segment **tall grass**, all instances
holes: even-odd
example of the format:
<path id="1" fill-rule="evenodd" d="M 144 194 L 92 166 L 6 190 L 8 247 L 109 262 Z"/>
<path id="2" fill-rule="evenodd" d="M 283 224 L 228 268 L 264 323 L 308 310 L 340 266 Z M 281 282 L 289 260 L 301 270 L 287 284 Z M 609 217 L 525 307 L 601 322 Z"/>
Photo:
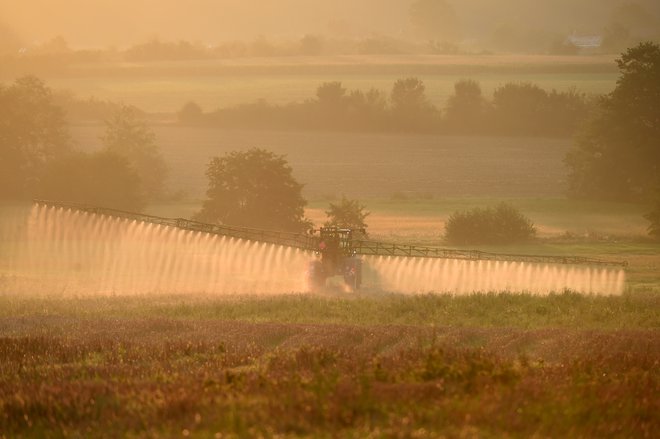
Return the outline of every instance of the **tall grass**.
<path id="1" fill-rule="evenodd" d="M 81 308 L 72 315 L 2 317 L 0 323 L 0 435 L 7 437 L 261 437 L 368 437 L 462 437 L 611 437 L 650 437 L 658 430 L 659 344 L 658 330 L 591 331 L 435 328 L 390 325 L 372 326 L 222 322 L 196 319 L 106 317 L 87 315 Z"/>
<path id="2" fill-rule="evenodd" d="M 542 297 L 525 294 L 477 294 L 466 296 L 437 295 L 433 294 L 413 296 L 383 293 L 346 294 L 337 292 L 313 295 L 292 294 L 270 297 L 248 296 L 169 296 L 149 295 L 119 298 L 106 296 L 92 297 L 58 297 L 57 294 L 28 297 L 9 295 L 0 296 L 0 318 L 19 317 L 70 317 L 132 319 L 150 319 L 163 318 L 189 321 L 200 320 L 266 322 L 314 324 L 379 325 L 391 324 L 442 327 L 500 327 L 525 328 L 621 329 L 660 328 L 660 295 L 654 292 L 628 293 L 618 297 L 586 296 L 568 292 Z"/>

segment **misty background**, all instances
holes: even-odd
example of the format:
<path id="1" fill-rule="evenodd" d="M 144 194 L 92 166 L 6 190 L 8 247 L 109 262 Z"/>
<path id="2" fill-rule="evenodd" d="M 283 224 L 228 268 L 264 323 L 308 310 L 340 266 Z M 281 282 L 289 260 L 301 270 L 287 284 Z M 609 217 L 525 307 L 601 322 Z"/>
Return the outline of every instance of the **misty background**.
<path id="1" fill-rule="evenodd" d="M 572 34 L 601 35 L 608 32 L 633 34 L 641 38 L 657 35 L 660 2 L 653 0 L 624 1 L 620 0 L 466 0 L 441 2 L 444 18 L 436 33 L 425 31 L 410 15 L 412 0 L 336 0 L 331 2 L 318 0 L 192 0 L 185 2 L 174 0 L 63 0 L 55 2 L 48 0 L 0 0 L 0 52 L 41 44 L 60 35 L 72 49 L 122 47 L 155 38 L 180 39 L 210 44 L 231 40 L 250 40 L 260 37 L 288 39 L 310 34 L 338 38 L 357 38 L 378 35 L 404 39 L 433 39 L 460 42 L 487 49 L 515 50 L 516 46 L 506 47 L 507 40 L 541 40 L 565 37 Z"/>

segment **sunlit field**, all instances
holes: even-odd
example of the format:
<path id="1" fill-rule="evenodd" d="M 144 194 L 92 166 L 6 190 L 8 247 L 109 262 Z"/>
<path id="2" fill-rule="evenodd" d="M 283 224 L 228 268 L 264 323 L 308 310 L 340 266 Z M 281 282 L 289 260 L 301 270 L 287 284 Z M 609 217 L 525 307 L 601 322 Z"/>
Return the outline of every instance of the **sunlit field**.
<path id="1" fill-rule="evenodd" d="M 75 436 L 194 437 L 260 437 L 340 436 L 344 437 L 531 436 L 593 437 L 616 436 L 652 437 L 658 427 L 658 359 L 660 352 L 656 295 L 597 298 L 568 294 L 543 298 L 501 296 L 449 297 L 286 297 L 264 300 L 149 296 L 124 300 L 108 297 L 76 299 L 0 297 L 0 406 L 0 430 L 5 437 Z"/>
<path id="2" fill-rule="evenodd" d="M 125 102 L 153 113 L 174 113 L 190 100 L 195 101 L 207 111 L 222 107 L 248 103 L 263 99 L 274 104 L 300 102 L 314 97 L 317 87 L 324 82 L 341 81 L 346 88 L 366 90 L 376 88 L 388 93 L 397 79 L 412 76 L 418 77 L 424 81 L 428 98 L 437 106 L 444 107 L 448 96 L 452 94 L 454 83 L 461 79 L 470 78 L 479 81 L 486 96 L 490 96 L 496 88 L 508 82 L 532 82 L 547 90 L 555 89 L 563 91 L 573 88 L 585 93 L 594 94 L 608 93 L 614 88 L 617 75 L 611 56 L 566 57 L 556 56 L 487 55 L 460 56 L 376 56 L 259 58 L 243 60 L 126 63 L 114 65 L 76 66 L 43 74 L 53 88 L 70 90 L 82 97 L 94 96 L 99 99 Z"/>
<path id="3" fill-rule="evenodd" d="M 656 0 L 193 0 L 57 0 L 0 0 L 0 439 L 210 439 L 546 439 L 657 438 L 660 433 L 660 199 L 657 185 L 660 129 L 660 1 Z"/>

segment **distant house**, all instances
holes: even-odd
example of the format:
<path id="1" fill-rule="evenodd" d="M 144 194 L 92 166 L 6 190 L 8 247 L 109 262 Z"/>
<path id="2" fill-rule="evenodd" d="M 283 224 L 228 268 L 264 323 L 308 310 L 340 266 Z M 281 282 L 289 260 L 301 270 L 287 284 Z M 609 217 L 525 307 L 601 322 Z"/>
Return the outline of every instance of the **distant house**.
<path id="1" fill-rule="evenodd" d="M 604 38 L 600 35 L 584 36 L 578 36 L 574 34 L 569 36 L 566 40 L 566 44 L 571 44 L 579 49 L 586 50 L 593 49 L 597 49 L 601 47 Z"/>

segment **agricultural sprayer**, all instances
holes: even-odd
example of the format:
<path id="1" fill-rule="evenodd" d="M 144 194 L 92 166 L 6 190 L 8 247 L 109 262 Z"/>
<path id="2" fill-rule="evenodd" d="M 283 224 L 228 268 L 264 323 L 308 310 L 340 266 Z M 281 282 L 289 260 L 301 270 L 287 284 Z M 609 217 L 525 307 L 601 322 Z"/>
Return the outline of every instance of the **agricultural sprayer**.
<path id="1" fill-rule="evenodd" d="M 500 288 L 494 283 L 483 282 L 484 278 L 499 276 L 504 277 L 524 276 L 532 281 L 542 275 L 552 278 L 560 276 L 558 267 L 567 267 L 565 276 L 585 267 L 596 272 L 605 273 L 606 281 L 611 278 L 622 284 L 622 268 L 626 266 L 626 262 L 583 257 L 492 253 L 473 250 L 461 250 L 436 247 L 379 242 L 364 239 L 364 231 L 333 227 L 323 227 L 305 234 L 238 227 L 220 224 L 210 224 L 179 218 L 167 218 L 81 204 L 36 200 L 37 206 L 115 218 L 234 239 L 262 244 L 268 244 L 301 250 L 310 254 L 307 272 L 307 283 L 312 290 L 322 288 L 328 279 L 340 276 L 349 288 L 356 290 L 360 288 L 363 278 L 363 267 L 371 263 L 385 267 L 388 261 L 397 260 L 409 261 L 395 269 L 382 269 L 392 276 L 429 279 L 435 281 L 443 276 L 455 278 L 455 282 L 472 281 L 477 278 L 474 289 Z M 570 284 L 555 283 L 556 288 L 571 288 Z M 433 277 L 422 270 L 434 270 Z M 462 270 L 460 280 L 456 274 L 456 270 Z M 525 291 L 524 283 L 515 287 Z M 607 271 L 614 271 L 619 274 L 613 275 Z"/>

